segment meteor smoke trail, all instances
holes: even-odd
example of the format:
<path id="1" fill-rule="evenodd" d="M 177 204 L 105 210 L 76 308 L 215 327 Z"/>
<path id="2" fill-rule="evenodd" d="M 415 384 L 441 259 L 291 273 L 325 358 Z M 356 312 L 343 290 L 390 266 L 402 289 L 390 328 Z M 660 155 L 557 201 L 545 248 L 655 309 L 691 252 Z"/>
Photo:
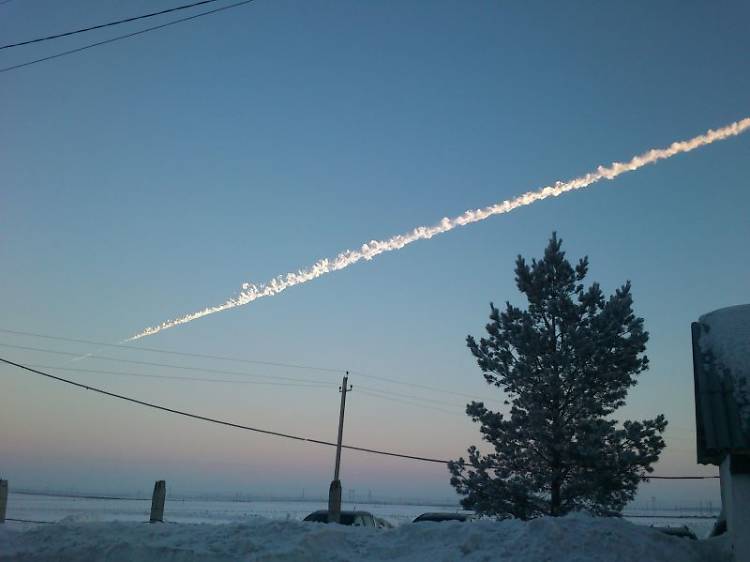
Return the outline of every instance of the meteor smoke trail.
<path id="1" fill-rule="evenodd" d="M 434 226 L 420 226 L 407 233 L 394 236 L 386 240 L 373 240 L 364 244 L 357 250 L 347 250 L 330 259 L 325 257 L 309 267 L 278 276 L 270 281 L 259 285 L 248 283 L 243 284 L 239 295 L 228 300 L 222 304 L 191 313 L 146 329 L 124 341 L 133 341 L 206 316 L 251 303 L 260 298 L 274 296 L 290 287 L 311 281 L 323 275 L 346 268 L 362 260 L 370 260 L 382 253 L 400 249 L 418 240 L 428 239 L 456 228 L 484 220 L 495 215 L 507 213 L 517 208 L 586 187 L 603 179 L 611 180 L 624 173 L 637 170 L 644 166 L 741 134 L 750 128 L 750 116 L 716 130 L 712 130 L 688 140 L 673 143 L 667 148 L 653 149 L 624 163 L 616 162 L 607 167 L 599 166 L 595 171 L 566 182 L 560 182 L 481 209 L 469 210 L 453 218 L 444 218 Z"/>

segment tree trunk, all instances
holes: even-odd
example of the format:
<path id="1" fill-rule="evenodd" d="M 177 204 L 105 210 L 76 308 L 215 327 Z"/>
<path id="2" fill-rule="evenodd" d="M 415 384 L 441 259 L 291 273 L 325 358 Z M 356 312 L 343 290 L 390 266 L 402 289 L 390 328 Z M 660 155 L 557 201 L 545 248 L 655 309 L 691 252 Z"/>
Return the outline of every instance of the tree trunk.
<path id="1" fill-rule="evenodd" d="M 550 513 L 551 516 L 557 516 L 561 515 L 561 482 L 557 475 L 554 476 L 551 485 Z"/>

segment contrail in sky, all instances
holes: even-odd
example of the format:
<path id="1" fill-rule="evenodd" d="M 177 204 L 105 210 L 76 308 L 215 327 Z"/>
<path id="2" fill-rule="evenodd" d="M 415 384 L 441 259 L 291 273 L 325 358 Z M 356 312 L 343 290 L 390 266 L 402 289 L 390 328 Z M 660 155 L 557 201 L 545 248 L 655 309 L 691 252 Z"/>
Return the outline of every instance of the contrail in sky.
<path id="1" fill-rule="evenodd" d="M 507 213 L 517 208 L 588 186 L 604 179 L 611 180 L 624 173 L 637 170 L 644 166 L 741 134 L 750 128 L 750 116 L 718 129 L 712 130 L 688 140 L 673 143 L 668 148 L 652 149 L 624 163 L 616 162 L 607 167 L 601 166 L 583 176 L 564 182 L 560 182 L 481 209 L 469 210 L 456 217 L 443 219 L 433 226 L 420 226 L 407 233 L 394 236 L 385 240 L 373 240 L 364 244 L 358 250 L 347 250 L 338 254 L 334 259 L 325 258 L 304 269 L 278 276 L 266 283 L 259 284 L 245 283 L 238 295 L 219 305 L 206 308 L 145 329 L 124 341 L 133 341 L 206 316 L 251 303 L 260 298 L 274 296 L 290 287 L 311 281 L 326 274 L 346 268 L 362 260 L 370 260 L 383 253 L 399 249 L 418 240 L 428 239 L 456 228 L 484 220 L 492 216 Z"/>

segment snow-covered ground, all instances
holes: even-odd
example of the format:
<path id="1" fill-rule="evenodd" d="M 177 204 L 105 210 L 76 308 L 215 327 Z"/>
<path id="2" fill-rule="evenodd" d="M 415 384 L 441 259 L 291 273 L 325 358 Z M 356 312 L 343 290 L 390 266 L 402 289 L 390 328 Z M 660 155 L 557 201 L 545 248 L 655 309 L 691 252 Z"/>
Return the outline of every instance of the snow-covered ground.
<path id="1" fill-rule="evenodd" d="M 149 520 L 150 500 L 108 500 L 55 496 L 10 493 L 7 517 L 15 519 L 56 522 L 64 519 L 89 522 L 126 521 L 140 522 Z M 301 501 L 229 501 L 183 500 L 168 498 L 166 503 L 165 520 L 172 523 L 241 523 L 259 517 L 277 520 L 301 520 L 312 511 L 326 507 L 325 502 Z M 630 521 L 638 525 L 651 526 L 687 526 L 700 538 L 706 537 L 714 524 L 714 519 L 690 517 L 702 514 L 698 512 L 662 510 L 626 511 L 634 516 Z M 398 526 L 410 522 L 418 515 L 425 512 L 454 510 L 447 507 L 438 507 L 431 505 L 373 504 L 360 502 L 352 503 L 344 502 L 343 509 L 358 509 L 370 512 Z M 7 526 L 18 529 L 28 529 L 30 524 L 8 521 Z"/>
<path id="2" fill-rule="evenodd" d="M 617 519 L 596 519 L 581 515 L 532 521 L 420 524 L 409 523 L 418 513 L 447 510 L 430 506 L 357 504 L 357 508 L 372 512 L 398 525 L 392 531 L 301 523 L 300 518 L 323 506 L 312 502 L 288 502 L 268 501 L 246 502 L 186 500 L 167 500 L 164 524 L 147 524 L 150 502 L 141 500 L 110 500 L 11 494 L 8 505 L 8 518 L 56 522 L 44 525 L 9 521 L 0 527 L 0 560 L 58 561 L 75 560 L 110 561 L 131 560 L 168 562 L 229 560 L 276 561 L 400 560 L 423 561 L 459 560 L 560 561 L 720 561 L 725 560 L 721 541 L 693 541 L 666 536 L 648 527 L 651 523 L 678 525 L 696 523 L 690 519 L 662 520 L 636 520 L 640 525 Z"/>
<path id="3" fill-rule="evenodd" d="M 77 497 L 20 494 L 11 492 L 9 496 L 7 518 L 55 522 L 64 519 L 82 521 L 147 521 L 150 513 L 151 500 L 106 500 Z M 301 520 L 314 510 L 326 508 L 325 502 L 302 501 L 230 501 L 184 500 L 168 498 L 165 505 L 165 520 L 172 523 L 230 523 L 245 522 L 260 517 L 276 520 Z M 453 510 L 427 505 L 413 505 L 353 503 L 344 502 L 343 508 L 364 510 L 386 519 L 395 525 L 410 522 L 418 515 L 425 512 Z M 27 524 L 10 522 L 10 526 L 28 528 Z"/>
<path id="4" fill-rule="evenodd" d="M 695 562 L 728 561 L 722 541 L 694 541 L 667 536 L 650 528 L 615 519 L 597 519 L 580 514 L 557 519 L 548 518 L 525 522 L 516 521 L 461 523 L 456 522 L 405 524 L 391 530 L 383 530 L 266 519 L 259 517 L 240 523 L 212 524 L 191 523 L 95 522 L 65 521 L 50 525 L 38 525 L 26 531 L 0 527 L 0 559 L 7 561 L 116 561 L 167 562 L 244 560 L 251 561 L 338 561 L 361 560 L 396 561 L 517 561 L 604 562 L 608 561 Z"/>

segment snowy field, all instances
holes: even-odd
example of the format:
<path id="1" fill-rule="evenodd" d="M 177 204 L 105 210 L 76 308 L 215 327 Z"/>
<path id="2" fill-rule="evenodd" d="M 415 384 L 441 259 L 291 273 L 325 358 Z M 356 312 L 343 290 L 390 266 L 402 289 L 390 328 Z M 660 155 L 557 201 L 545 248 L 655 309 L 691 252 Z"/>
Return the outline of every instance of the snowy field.
<path id="1" fill-rule="evenodd" d="M 700 542 L 666 536 L 649 528 L 649 524 L 690 526 L 702 537 L 713 523 L 709 520 L 678 518 L 633 519 L 638 525 L 626 521 L 575 516 L 554 520 L 461 523 L 411 524 L 411 520 L 422 512 L 450 510 L 426 505 L 345 504 L 343 508 L 367 510 L 397 525 L 392 531 L 301 523 L 303 516 L 325 505 L 308 501 L 238 501 L 166 500 L 165 525 L 148 525 L 150 500 L 109 500 L 10 493 L 7 517 L 13 519 L 54 522 L 48 525 L 11 521 L 0 527 L 0 561 L 70 561 L 74 560 L 166 562 L 236 560 L 269 561 L 409 560 L 414 561 L 466 560 L 553 561 L 674 561 L 725 560 L 721 541 Z"/>
<path id="2" fill-rule="evenodd" d="M 72 521 L 148 521 L 150 512 L 151 500 L 108 500 L 55 496 L 16 494 L 11 492 L 9 496 L 7 518 L 55 522 L 63 520 Z M 304 501 L 236 501 L 176 500 L 168 498 L 165 505 L 165 521 L 173 523 L 234 523 L 247 522 L 260 517 L 275 520 L 300 520 L 313 511 L 328 507 L 324 502 Z M 355 509 L 368 511 L 397 525 L 411 521 L 419 514 L 432 511 L 452 511 L 448 509 L 427 505 L 406 505 L 357 503 L 352 505 L 344 501 L 343 509 Z M 28 528 L 29 524 L 10 521 L 8 525 L 17 528 Z"/>
<path id="3" fill-rule="evenodd" d="M 194 523 L 88 522 L 69 520 L 54 524 L 34 526 L 25 531 L 0 526 L 0 558 L 4 561 L 75 561 L 208 562 L 234 560 L 265 562 L 308 561 L 346 561 L 353 560 L 434 562 L 460 560 L 470 562 L 488 561 L 535 562 L 549 561 L 572 562 L 713 562 L 729 562 L 723 540 L 694 541 L 667 536 L 652 529 L 617 519 L 595 519 L 581 514 L 557 519 L 548 518 L 525 522 L 518 521 L 461 523 L 457 522 L 406 524 L 390 530 L 349 527 L 254 517 L 242 522 L 219 524 Z"/>
<path id="4" fill-rule="evenodd" d="M 140 522 L 149 520 L 150 500 L 105 500 L 56 496 L 18 494 L 10 492 L 7 518 L 35 521 L 58 522 L 62 520 L 84 522 L 104 522 L 115 521 Z M 313 511 L 326 508 L 325 502 L 303 501 L 236 501 L 176 500 L 168 498 L 165 509 L 165 520 L 172 523 L 244 523 L 260 517 L 273 520 L 300 520 Z M 645 526 L 687 526 L 700 538 L 706 537 L 713 526 L 713 519 L 700 518 L 699 512 L 661 510 L 657 511 L 631 511 L 631 515 L 638 515 L 628 520 L 635 524 Z M 356 509 L 368 511 L 387 520 L 396 526 L 410 522 L 420 513 L 438 511 L 453 511 L 451 508 L 428 505 L 371 504 L 359 502 L 355 504 L 344 502 L 343 509 Z M 32 524 L 9 521 L 6 526 L 16 529 L 28 529 Z"/>

